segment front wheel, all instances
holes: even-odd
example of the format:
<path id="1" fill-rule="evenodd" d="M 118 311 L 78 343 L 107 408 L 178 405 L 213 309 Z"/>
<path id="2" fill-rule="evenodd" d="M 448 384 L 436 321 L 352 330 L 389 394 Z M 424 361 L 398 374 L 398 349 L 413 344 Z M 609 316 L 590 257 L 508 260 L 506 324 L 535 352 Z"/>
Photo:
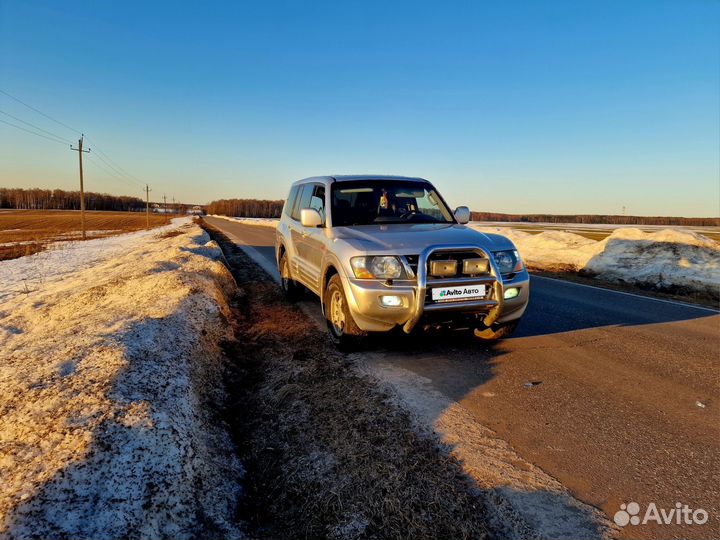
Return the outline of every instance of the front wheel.
<path id="1" fill-rule="evenodd" d="M 325 302 L 325 312 L 329 334 L 332 341 L 339 350 L 350 351 L 357 343 L 357 338 L 366 334 L 357 325 L 352 317 L 347 302 L 340 278 L 337 274 L 332 276 L 327 285 L 324 298 Z"/>
<path id="2" fill-rule="evenodd" d="M 518 326 L 519 320 L 515 320 L 504 324 L 494 324 L 489 327 L 484 326 L 474 329 L 474 335 L 477 340 L 485 342 L 491 342 L 510 337 Z"/>

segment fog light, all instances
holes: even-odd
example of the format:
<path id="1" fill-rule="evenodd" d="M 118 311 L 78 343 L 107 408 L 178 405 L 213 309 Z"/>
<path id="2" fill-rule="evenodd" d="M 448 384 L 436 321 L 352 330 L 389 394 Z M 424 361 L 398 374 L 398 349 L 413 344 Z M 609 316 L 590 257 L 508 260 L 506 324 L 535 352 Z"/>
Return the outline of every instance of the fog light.
<path id="1" fill-rule="evenodd" d="M 519 294 L 519 290 L 520 289 L 512 287 L 514 288 L 509 288 L 504 291 L 504 299 L 511 299 L 517 297 Z"/>
<path id="2" fill-rule="evenodd" d="M 402 299 L 400 296 L 392 295 L 385 295 L 380 297 L 380 301 L 383 306 L 388 307 L 398 307 L 402 305 Z"/>

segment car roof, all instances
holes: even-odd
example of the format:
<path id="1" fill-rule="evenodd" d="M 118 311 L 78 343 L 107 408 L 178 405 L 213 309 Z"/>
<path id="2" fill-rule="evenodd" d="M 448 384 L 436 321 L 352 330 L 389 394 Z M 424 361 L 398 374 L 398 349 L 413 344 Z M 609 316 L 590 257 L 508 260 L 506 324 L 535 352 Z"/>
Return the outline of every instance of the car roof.
<path id="1" fill-rule="evenodd" d="M 299 184 L 311 182 L 342 182 L 349 181 L 372 180 L 385 180 L 427 182 L 429 180 L 417 177 L 413 177 L 390 175 L 379 175 L 365 174 L 363 175 L 334 175 L 310 177 L 294 182 L 294 184 Z"/>

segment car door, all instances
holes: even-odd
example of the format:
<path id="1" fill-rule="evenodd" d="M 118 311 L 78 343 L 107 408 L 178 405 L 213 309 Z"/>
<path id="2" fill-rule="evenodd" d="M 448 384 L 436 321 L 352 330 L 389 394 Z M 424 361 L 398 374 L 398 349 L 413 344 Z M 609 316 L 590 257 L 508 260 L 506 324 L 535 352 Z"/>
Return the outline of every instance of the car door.
<path id="1" fill-rule="evenodd" d="M 284 206 L 281 219 L 276 230 L 276 245 L 279 265 L 279 246 L 283 244 L 286 250 L 289 264 L 294 274 L 294 259 L 296 255 L 296 249 L 292 241 L 291 233 L 293 222 L 293 211 L 296 204 L 301 186 L 293 185 Z"/>
<path id="2" fill-rule="evenodd" d="M 308 278 L 312 284 L 312 289 L 319 294 L 321 278 L 322 266 L 327 247 L 325 242 L 327 237 L 325 228 L 326 220 L 326 190 L 324 184 L 312 184 L 312 194 L 309 201 L 309 207 L 318 211 L 322 218 L 323 227 L 307 228 L 302 241 L 305 252 L 306 270 Z"/>
<path id="3" fill-rule="evenodd" d="M 290 226 L 290 232 L 291 240 L 296 252 L 292 268 L 294 277 L 310 288 L 314 290 L 311 274 L 308 270 L 307 253 L 305 239 L 308 233 L 306 228 L 302 226 L 300 221 L 301 209 L 310 207 L 310 202 L 313 192 L 314 184 L 303 184 L 300 188 L 295 206 L 292 213 L 292 222 Z"/>

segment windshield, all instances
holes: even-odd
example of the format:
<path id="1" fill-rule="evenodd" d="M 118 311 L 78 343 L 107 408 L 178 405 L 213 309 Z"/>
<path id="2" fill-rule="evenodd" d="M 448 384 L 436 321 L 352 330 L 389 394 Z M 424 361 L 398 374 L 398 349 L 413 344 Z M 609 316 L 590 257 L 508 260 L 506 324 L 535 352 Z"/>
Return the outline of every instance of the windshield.
<path id="1" fill-rule="evenodd" d="M 388 223 L 454 223 L 452 214 L 432 186 L 428 183 L 392 180 L 364 180 L 332 183 L 332 226 L 343 226 Z"/>

